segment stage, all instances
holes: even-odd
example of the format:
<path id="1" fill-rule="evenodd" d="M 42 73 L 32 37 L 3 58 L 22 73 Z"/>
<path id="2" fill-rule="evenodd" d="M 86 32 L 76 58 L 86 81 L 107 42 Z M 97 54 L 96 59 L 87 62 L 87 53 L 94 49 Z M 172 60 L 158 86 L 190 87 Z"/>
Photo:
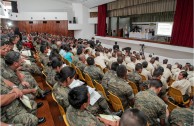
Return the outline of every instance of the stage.
<path id="1" fill-rule="evenodd" d="M 167 58 L 169 59 L 169 63 L 175 64 L 173 63 L 178 62 L 182 64 L 183 64 L 187 62 L 193 63 L 193 55 L 194 53 L 193 48 L 183 47 L 170 45 L 170 43 L 164 42 L 155 42 L 147 40 L 144 40 L 125 38 L 107 37 L 95 36 L 95 39 L 100 41 L 103 46 L 111 49 L 117 40 L 117 42 L 120 48 L 121 49 L 125 47 L 130 47 L 133 49 L 131 50 L 140 51 L 141 47 L 140 44 L 144 44 L 145 46 L 145 50 L 144 48 L 145 55 L 152 54 L 153 54 L 156 56 L 161 56 L 160 61 L 162 61 L 162 59 Z"/>

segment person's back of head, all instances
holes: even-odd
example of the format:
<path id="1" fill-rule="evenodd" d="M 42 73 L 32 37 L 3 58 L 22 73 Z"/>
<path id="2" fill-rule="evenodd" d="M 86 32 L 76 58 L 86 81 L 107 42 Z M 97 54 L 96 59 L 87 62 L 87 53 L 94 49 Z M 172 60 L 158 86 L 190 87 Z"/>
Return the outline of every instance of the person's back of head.
<path id="1" fill-rule="evenodd" d="M 63 63 L 58 57 L 54 57 L 51 61 L 52 62 L 48 63 L 48 66 L 50 66 L 54 69 L 58 68 L 56 67 L 60 67 L 64 64 Z"/>
<path id="2" fill-rule="evenodd" d="M 186 71 L 182 71 L 179 73 L 181 73 L 183 78 L 187 78 L 188 74 Z"/>
<path id="3" fill-rule="evenodd" d="M 172 69 L 172 65 L 171 64 L 167 64 L 167 65 L 166 69 L 167 67 L 170 71 Z"/>
<path id="4" fill-rule="evenodd" d="M 147 118 L 145 114 L 139 110 L 137 109 L 128 109 L 122 114 L 119 124 L 119 126 L 146 126 L 147 124 Z"/>
<path id="5" fill-rule="evenodd" d="M 13 65 L 15 61 L 16 62 L 19 61 L 20 57 L 20 53 L 19 52 L 11 51 L 9 52 L 5 55 L 5 63 L 9 66 Z"/>
<path id="6" fill-rule="evenodd" d="M 127 68 L 123 65 L 119 65 L 116 72 L 117 72 L 117 76 L 121 78 L 124 78 L 126 76 L 127 72 Z"/>
<path id="7" fill-rule="evenodd" d="M 150 61 L 151 64 L 154 64 L 155 61 L 155 57 L 152 57 Z"/>
<path id="8" fill-rule="evenodd" d="M 147 60 L 146 62 L 145 60 L 143 63 L 142 61 L 142 66 L 143 68 L 147 68 L 148 64 Z"/>
<path id="9" fill-rule="evenodd" d="M 163 62 L 163 64 L 167 64 L 168 63 L 168 59 L 164 59 Z"/>
<path id="10" fill-rule="evenodd" d="M 153 78 L 155 78 L 160 79 L 163 74 L 164 70 L 162 67 L 158 67 L 158 68 L 154 70 L 153 74 Z"/>
<path id="11" fill-rule="evenodd" d="M 180 64 L 178 64 L 177 68 L 182 69 L 182 65 Z"/>
<path id="12" fill-rule="evenodd" d="M 159 61 L 159 57 L 155 57 L 155 60 L 158 61 Z"/>
<path id="13" fill-rule="evenodd" d="M 115 45 L 117 45 L 117 42 L 115 42 Z"/>
<path id="14" fill-rule="evenodd" d="M 47 48 L 47 46 L 45 45 L 41 45 L 40 48 L 41 53 L 45 53 L 45 51 Z"/>
<path id="15" fill-rule="evenodd" d="M 114 61 L 111 65 L 111 70 L 116 71 L 119 65 L 119 63 L 115 62 Z"/>
<path id="16" fill-rule="evenodd" d="M 76 109 L 80 109 L 85 103 L 87 107 L 88 103 L 88 99 L 89 97 L 88 94 L 89 96 L 88 90 L 86 86 L 82 85 L 83 86 L 79 86 L 74 88 L 69 91 L 68 95 L 68 99 L 69 103 L 72 107 Z"/>
<path id="17" fill-rule="evenodd" d="M 78 55 L 82 54 L 82 50 L 83 50 L 81 47 L 77 49 L 77 55 Z"/>
<path id="18" fill-rule="evenodd" d="M 68 78 L 71 79 L 75 76 L 76 72 L 72 67 L 66 66 L 62 68 L 59 73 L 56 74 L 55 79 L 55 80 L 61 82 L 62 84 L 65 80 L 66 82 Z"/>
<path id="19" fill-rule="evenodd" d="M 136 57 L 132 56 L 130 57 L 131 61 L 131 62 L 135 63 L 136 61 Z"/>
<path id="20" fill-rule="evenodd" d="M 123 62 L 123 58 L 124 57 L 120 56 L 117 58 L 117 62 L 120 64 L 124 63 Z"/>
<path id="21" fill-rule="evenodd" d="M 122 52 L 120 51 L 117 52 L 117 57 L 122 56 Z"/>
<path id="22" fill-rule="evenodd" d="M 142 70 L 142 64 L 141 63 L 137 63 L 135 66 L 135 71 L 139 72 L 140 74 Z"/>
<path id="23" fill-rule="evenodd" d="M 85 56 L 86 55 L 83 54 L 79 55 L 79 60 L 83 62 L 84 64 L 86 60 L 85 57 Z"/>
<path id="24" fill-rule="evenodd" d="M 160 90 L 157 91 L 157 93 L 159 93 L 161 89 L 163 85 L 161 81 L 162 80 L 155 79 L 153 79 L 148 82 L 150 82 L 149 84 L 150 88 L 160 89 Z"/>
<path id="25" fill-rule="evenodd" d="M 152 56 L 150 53 L 149 55 L 150 59 Z"/>
<path id="26" fill-rule="evenodd" d="M 116 57 L 116 53 L 114 51 L 112 54 L 112 57 Z"/>
<path id="27" fill-rule="evenodd" d="M 192 65 L 189 66 L 189 71 L 194 71 L 194 66 Z"/>
<path id="28" fill-rule="evenodd" d="M 88 57 L 87 60 L 87 64 L 90 65 L 94 65 L 95 61 L 94 63 L 94 58 L 92 57 Z"/>
<path id="29" fill-rule="evenodd" d="M 100 52 L 96 51 L 95 55 L 97 56 L 95 57 L 100 56 Z"/>

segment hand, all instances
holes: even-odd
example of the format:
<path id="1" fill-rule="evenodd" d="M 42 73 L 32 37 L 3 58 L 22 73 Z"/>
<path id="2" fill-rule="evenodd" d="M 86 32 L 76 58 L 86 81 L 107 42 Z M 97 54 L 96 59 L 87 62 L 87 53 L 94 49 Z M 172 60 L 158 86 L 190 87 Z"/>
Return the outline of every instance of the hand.
<path id="1" fill-rule="evenodd" d="M 23 68 L 21 66 L 16 69 L 18 71 L 19 71 Z"/>
<path id="2" fill-rule="evenodd" d="M 11 91 L 11 93 L 16 93 L 17 98 L 20 97 L 24 96 L 23 95 L 22 91 L 21 90 L 17 88 L 13 88 Z"/>
<path id="3" fill-rule="evenodd" d="M 31 89 L 32 93 L 34 93 L 35 94 L 37 90 L 34 88 L 35 89 Z"/>
<path id="4" fill-rule="evenodd" d="M 119 120 L 115 121 L 111 121 L 100 117 L 96 117 L 107 126 L 119 126 Z"/>
<path id="5" fill-rule="evenodd" d="M 29 88 L 30 86 L 31 85 L 27 82 L 23 81 L 21 84 L 24 86 Z"/>

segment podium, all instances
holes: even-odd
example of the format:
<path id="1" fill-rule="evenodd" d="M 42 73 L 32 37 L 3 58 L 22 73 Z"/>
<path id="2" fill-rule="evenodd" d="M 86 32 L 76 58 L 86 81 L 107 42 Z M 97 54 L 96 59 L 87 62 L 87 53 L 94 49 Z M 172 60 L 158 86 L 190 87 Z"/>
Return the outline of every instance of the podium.
<path id="1" fill-rule="evenodd" d="M 119 29 L 118 32 L 118 37 L 123 37 L 123 29 Z"/>

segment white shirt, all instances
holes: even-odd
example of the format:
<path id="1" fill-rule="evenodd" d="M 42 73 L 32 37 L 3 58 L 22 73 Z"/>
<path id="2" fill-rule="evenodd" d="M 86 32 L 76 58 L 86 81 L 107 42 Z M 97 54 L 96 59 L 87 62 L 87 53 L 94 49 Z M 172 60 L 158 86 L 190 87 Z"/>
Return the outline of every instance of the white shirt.
<path id="1" fill-rule="evenodd" d="M 126 67 L 127 69 L 131 71 L 131 72 L 135 70 L 135 63 L 131 62 L 127 64 Z"/>
<path id="2" fill-rule="evenodd" d="M 188 92 L 191 85 L 189 81 L 185 79 L 181 79 L 183 80 L 179 80 L 172 83 L 171 87 L 175 88 L 181 91 L 182 95 L 189 94 L 189 92 Z"/>
<path id="3" fill-rule="evenodd" d="M 102 68 L 103 70 L 106 66 L 105 62 L 105 58 L 102 56 L 98 56 L 93 60 L 95 60 L 95 64 L 100 65 Z"/>
<path id="4" fill-rule="evenodd" d="M 148 65 L 146 69 L 152 74 L 150 75 L 153 75 L 154 69 L 153 63 L 152 65 L 149 61 L 148 64 Z"/>
<path id="5" fill-rule="evenodd" d="M 108 64 L 111 69 L 111 67 L 112 63 L 117 61 L 117 58 L 115 57 L 111 57 L 109 60 Z"/>
<path id="6" fill-rule="evenodd" d="M 145 76 L 147 80 L 150 78 L 152 78 L 151 73 L 145 68 L 143 68 L 141 74 Z"/>

